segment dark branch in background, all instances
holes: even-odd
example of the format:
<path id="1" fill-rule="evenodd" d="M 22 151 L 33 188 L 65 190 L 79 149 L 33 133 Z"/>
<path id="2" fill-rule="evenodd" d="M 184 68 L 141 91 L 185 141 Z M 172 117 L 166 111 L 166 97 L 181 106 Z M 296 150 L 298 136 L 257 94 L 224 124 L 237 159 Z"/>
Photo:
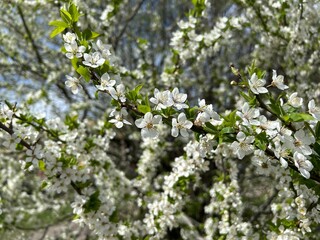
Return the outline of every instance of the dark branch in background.
<path id="1" fill-rule="evenodd" d="M 125 32 L 129 24 L 133 19 L 136 15 L 143 4 L 145 0 L 141 0 L 137 5 L 134 10 L 133 12 L 125 21 L 124 27 L 123 27 L 118 36 L 117 35 L 114 41 L 114 50 L 116 50 L 119 42 L 121 38 Z"/>
<path id="2" fill-rule="evenodd" d="M 33 50 L 34 49 L 37 59 L 40 64 L 43 64 L 43 61 L 41 56 L 38 50 L 38 49 L 37 45 L 36 45 L 31 33 L 27 25 L 25 20 L 24 15 L 20 6 L 19 5 L 17 6 L 18 12 L 23 23 L 23 25 L 25 29 L 29 39 L 32 45 Z"/>
<path id="3" fill-rule="evenodd" d="M 39 240 L 41 240 L 45 239 L 47 233 L 49 229 L 49 226 L 47 226 L 44 230 L 43 234 L 42 235 Z"/>
<path id="4" fill-rule="evenodd" d="M 254 215 L 250 218 L 250 223 L 252 223 L 256 221 L 259 217 L 259 216 L 265 212 L 267 207 L 269 207 L 269 206 L 272 202 L 274 198 L 278 195 L 279 190 L 276 189 L 275 188 L 273 193 L 267 200 L 262 206 L 261 204 L 259 211 Z"/>

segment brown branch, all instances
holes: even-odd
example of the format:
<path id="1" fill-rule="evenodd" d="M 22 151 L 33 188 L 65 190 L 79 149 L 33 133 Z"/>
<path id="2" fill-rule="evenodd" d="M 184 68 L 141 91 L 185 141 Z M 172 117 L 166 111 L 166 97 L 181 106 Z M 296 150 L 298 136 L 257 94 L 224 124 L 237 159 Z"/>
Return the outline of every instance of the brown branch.
<path id="1" fill-rule="evenodd" d="M 37 45 L 36 45 L 31 33 L 31 31 L 29 29 L 25 20 L 23 12 L 20 6 L 19 5 L 17 6 L 18 12 L 19 14 L 22 21 L 22 22 L 27 34 L 30 41 L 33 49 L 34 49 L 37 59 L 40 64 L 43 64 L 43 61 L 41 56 L 38 50 L 38 49 Z"/>
<path id="2" fill-rule="evenodd" d="M 124 26 L 117 37 L 115 38 L 114 43 L 114 48 L 116 51 L 118 44 L 118 43 L 125 32 L 129 24 L 133 19 L 136 15 L 143 4 L 145 0 L 141 0 L 137 5 L 134 10 L 132 14 L 125 20 L 125 24 Z"/>

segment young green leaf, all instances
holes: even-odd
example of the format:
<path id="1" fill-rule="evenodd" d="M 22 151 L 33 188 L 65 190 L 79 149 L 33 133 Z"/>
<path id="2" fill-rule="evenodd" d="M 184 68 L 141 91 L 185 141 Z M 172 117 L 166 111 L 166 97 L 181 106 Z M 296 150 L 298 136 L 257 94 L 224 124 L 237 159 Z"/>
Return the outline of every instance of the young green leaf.
<path id="1" fill-rule="evenodd" d="M 54 38 L 54 37 L 62 32 L 67 28 L 63 27 L 56 27 L 50 34 L 50 38 Z"/>

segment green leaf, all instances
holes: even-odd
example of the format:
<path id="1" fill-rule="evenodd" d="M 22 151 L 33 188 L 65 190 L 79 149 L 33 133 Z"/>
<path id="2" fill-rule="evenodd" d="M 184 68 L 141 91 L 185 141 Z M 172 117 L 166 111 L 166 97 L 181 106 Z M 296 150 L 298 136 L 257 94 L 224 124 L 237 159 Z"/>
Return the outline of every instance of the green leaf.
<path id="1" fill-rule="evenodd" d="M 54 21 L 49 22 L 49 26 L 63 27 L 66 28 L 68 27 L 68 24 L 63 21 L 56 20 Z"/>
<path id="2" fill-rule="evenodd" d="M 80 124 L 78 122 L 78 116 L 76 115 L 73 116 L 67 115 L 66 114 L 65 123 L 69 128 L 71 130 L 78 128 Z"/>
<path id="3" fill-rule="evenodd" d="M 83 31 L 82 34 L 82 38 L 86 40 L 89 40 L 97 38 L 99 35 L 100 37 L 100 34 L 96 32 L 91 31 L 90 29 L 87 29 Z"/>
<path id="4" fill-rule="evenodd" d="M 137 99 L 141 99 L 142 98 L 140 94 L 139 93 L 140 89 L 142 88 L 143 84 L 140 84 L 132 90 L 126 93 L 126 97 L 131 101 L 136 102 Z"/>
<path id="5" fill-rule="evenodd" d="M 82 66 L 79 66 L 76 70 L 85 80 L 85 81 L 89 82 L 91 78 L 91 76 L 90 71 L 86 68 Z"/>
<path id="6" fill-rule="evenodd" d="M 273 112 L 277 114 L 278 116 L 282 116 L 284 112 L 280 104 L 280 101 L 278 101 L 274 100 L 271 96 L 269 99 L 270 99 L 270 103 L 269 106 Z"/>
<path id="7" fill-rule="evenodd" d="M 99 196 L 100 192 L 98 190 L 90 196 L 88 200 L 83 206 L 84 209 L 84 213 L 88 213 L 93 211 L 95 212 L 100 209 L 101 203 L 101 199 L 100 201 Z"/>
<path id="8" fill-rule="evenodd" d="M 317 140 L 320 138 L 320 121 L 318 121 L 315 128 L 315 136 Z"/>
<path id="9" fill-rule="evenodd" d="M 225 128 L 221 129 L 220 133 L 223 134 L 228 134 L 235 133 L 235 129 L 232 127 L 223 127 Z"/>
<path id="10" fill-rule="evenodd" d="M 143 86 L 143 84 L 141 84 L 137 85 L 134 89 L 134 92 L 138 95 Z"/>
<path id="11" fill-rule="evenodd" d="M 39 160 L 38 166 L 39 164 L 39 168 L 41 171 L 45 171 L 45 162 L 41 160 Z"/>
<path id="12" fill-rule="evenodd" d="M 313 146 L 313 150 L 318 154 L 319 157 L 320 155 L 320 142 L 316 141 L 318 142 L 315 142 Z"/>
<path id="13" fill-rule="evenodd" d="M 203 129 L 207 132 L 212 134 L 216 134 L 217 132 L 217 127 L 213 125 L 209 122 L 207 122 L 203 127 Z"/>
<path id="14" fill-rule="evenodd" d="M 237 115 L 236 114 L 237 110 L 232 111 L 229 115 L 228 115 L 224 117 L 224 120 L 223 125 L 227 127 L 227 126 L 232 127 L 235 125 L 237 119 Z"/>
<path id="15" fill-rule="evenodd" d="M 72 22 L 72 17 L 68 11 L 64 9 L 61 9 L 60 11 L 60 15 L 64 22 L 68 24 L 69 26 Z"/>
<path id="16" fill-rule="evenodd" d="M 186 108 L 185 110 L 185 113 L 188 119 L 194 119 L 196 116 L 197 110 L 198 112 L 198 107 L 194 107 L 190 108 Z"/>
<path id="17" fill-rule="evenodd" d="M 99 91 L 97 90 L 94 95 L 96 99 L 99 99 Z"/>
<path id="18" fill-rule="evenodd" d="M 280 219 L 281 225 L 282 225 L 288 228 L 295 227 L 296 225 L 296 221 L 294 220 Z"/>
<path id="19" fill-rule="evenodd" d="M 45 181 L 44 180 L 41 184 L 40 189 L 41 190 L 45 189 L 48 185 L 49 184 Z"/>
<path id="20" fill-rule="evenodd" d="M 260 149 L 264 151 L 266 150 L 268 143 L 268 139 L 266 133 L 267 132 L 261 132 L 261 133 L 255 136 L 255 145 Z"/>
<path id="21" fill-rule="evenodd" d="M 310 115 L 306 113 L 296 113 L 294 112 L 289 114 L 283 117 L 286 121 L 290 120 L 294 122 L 298 122 L 305 121 L 314 120 L 314 118 Z"/>
<path id="22" fill-rule="evenodd" d="M 71 59 L 72 66 L 73 66 L 76 71 L 78 68 L 77 61 L 78 63 L 78 58 L 73 57 L 75 58 Z"/>
<path id="23" fill-rule="evenodd" d="M 54 38 L 54 37 L 62 32 L 67 28 L 63 27 L 56 27 L 50 34 L 50 38 Z"/>
<path id="24" fill-rule="evenodd" d="M 151 110 L 150 106 L 144 105 L 138 105 L 138 111 L 139 111 L 144 114 L 151 111 Z"/>
<path id="25" fill-rule="evenodd" d="M 253 98 L 248 95 L 242 91 L 239 91 L 240 95 L 248 102 L 252 101 Z"/>
<path id="26" fill-rule="evenodd" d="M 80 16 L 81 16 L 75 4 L 71 4 L 68 10 L 68 11 L 70 14 L 73 21 L 73 22 L 77 22 Z"/>

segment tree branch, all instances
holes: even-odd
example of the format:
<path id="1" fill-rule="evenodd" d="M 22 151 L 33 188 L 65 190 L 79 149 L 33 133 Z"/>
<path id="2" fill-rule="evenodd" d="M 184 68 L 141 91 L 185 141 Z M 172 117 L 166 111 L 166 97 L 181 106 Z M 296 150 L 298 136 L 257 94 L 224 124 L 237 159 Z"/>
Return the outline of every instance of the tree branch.
<path id="1" fill-rule="evenodd" d="M 114 48 L 116 51 L 119 42 L 121 38 L 125 32 L 129 24 L 133 19 L 136 15 L 143 4 L 145 0 L 141 0 L 137 5 L 134 10 L 132 14 L 125 20 L 125 22 L 124 26 L 117 37 L 115 38 L 114 43 Z"/>
<path id="2" fill-rule="evenodd" d="M 38 49 L 37 45 L 36 45 L 31 33 L 27 25 L 25 20 L 24 15 L 20 6 L 19 5 L 17 6 L 18 12 L 19 14 L 22 21 L 22 22 L 27 34 L 30 41 L 33 49 L 34 49 L 37 59 L 40 64 L 43 64 L 43 61 L 41 56 L 38 50 Z"/>

